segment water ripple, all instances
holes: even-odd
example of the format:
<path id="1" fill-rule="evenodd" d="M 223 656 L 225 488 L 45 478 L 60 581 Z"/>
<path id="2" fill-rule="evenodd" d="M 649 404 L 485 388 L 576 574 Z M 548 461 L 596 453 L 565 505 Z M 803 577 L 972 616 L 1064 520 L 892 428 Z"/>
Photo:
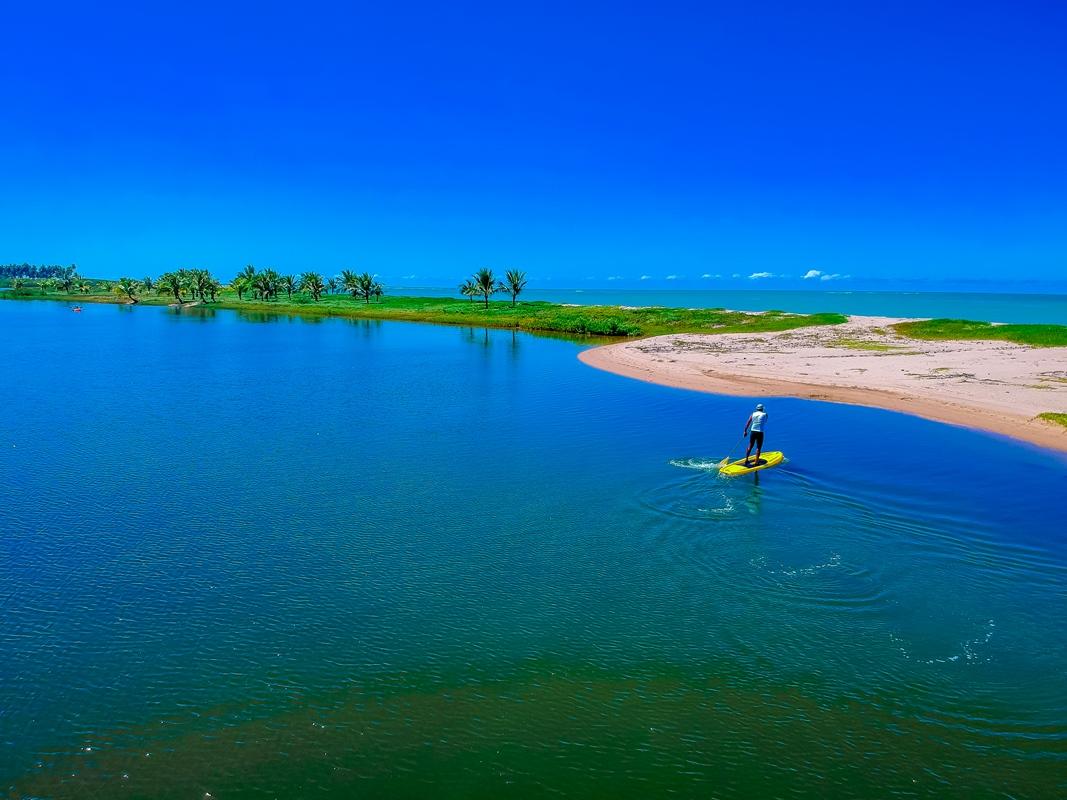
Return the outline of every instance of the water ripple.
<path id="1" fill-rule="evenodd" d="M 0 629 L 0 778 L 13 796 L 136 796 L 545 796 L 1058 796 L 1067 739 L 1067 549 L 1062 502 L 1067 471 L 1031 451 L 966 432 L 871 410 L 776 400 L 775 417 L 790 464 L 736 480 L 719 477 L 716 459 L 694 456 L 694 432 L 747 412 L 749 400 L 677 392 L 589 370 L 574 360 L 575 344 L 489 331 L 244 318 L 93 307 L 75 321 L 43 304 L 2 303 L 18 335 L 0 337 L 0 408 Z M 865 458 L 840 467 L 857 429 L 866 432 Z M 919 461 L 917 446 L 954 457 Z"/>

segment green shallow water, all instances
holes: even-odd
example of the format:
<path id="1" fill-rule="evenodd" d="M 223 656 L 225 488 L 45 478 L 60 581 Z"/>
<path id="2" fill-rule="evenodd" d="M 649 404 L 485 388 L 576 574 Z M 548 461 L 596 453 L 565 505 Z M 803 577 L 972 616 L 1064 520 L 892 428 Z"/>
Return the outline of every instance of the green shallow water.
<path id="1" fill-rule="evenodd" d="M 1067 549 L 1064 459 L 1006 440 L 878 411 L 785 400 L 770 401 L 770 438 L 791 460 L 755 478 L 721 480 L 709 467 L 732 443 L 751 401 L 682 392 L 629 381 L 581 366 L 573 342 L 448 327 L 99 307 L 74 315 L 58 303 L 0 305 L 5 380 L 0 385 L 0 556 L 0 779 L 12 797 L 486 797 L 494 796 L 869 797 L 874 796 L 1053 797 L 1067 789 Z M 860 435 L 870 458 L 847 461 Z"/>

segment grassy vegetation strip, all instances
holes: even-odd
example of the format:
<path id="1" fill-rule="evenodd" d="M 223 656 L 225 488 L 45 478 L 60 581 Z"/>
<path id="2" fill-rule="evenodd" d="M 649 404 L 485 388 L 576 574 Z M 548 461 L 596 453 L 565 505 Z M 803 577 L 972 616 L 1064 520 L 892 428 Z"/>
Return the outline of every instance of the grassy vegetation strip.
<path id="1" fill-rule="evenodd" d="M 838 324 L 847 321 L 844 315 L 832 313 L 799 315 L 776 311 L 754 314 L 717 309 L 691 309 L 658 307 L 574 306 L 543 302 L 519 302 L 515 307 L 508 301 L 490 301 L 488 310 L 481 301 L 425 297 L 387 297 L 369 304 L 345 295 L 324 295 L 316 302 L 306 295 L 294 293 L 292 297 L 275 300 L 240 300 L 234 292 L 222 291 L 217 302 L 204 304 L 211 308 L 227 308 L 244 311 L 416 321 L 612 337 L 630 337 L 677 333 L 775 332 L 816 325 Z M 44 294 L 30 290 L 19 295 L 25 298 L 44 297 L 72 302 L 117 302 L 113 295 L 93 295 Z M 145 294 L 140 299 L 143 304 L 170 304 L 172 299 Z"/>
<path id="2" fill-rule="evenodd" d="M 1067 413 L 1051 412 L 1045 412 L 1038 415 L 1038 418 L 1051 422 L 1056 423 L 1067 428 Z"/>
<path id="3" fill-rule="evenodd" d="M 1067 326 L 1046 324 L 1010 324 L 998 325 L 991 323 L 952 319 L 933 319 L 898 323 L 892 326 L 900 334 L 918 339 L 933 340 L 993 340 L 1006 341 L 1038 347 L 1050 347 L 1067 346 Z"/>

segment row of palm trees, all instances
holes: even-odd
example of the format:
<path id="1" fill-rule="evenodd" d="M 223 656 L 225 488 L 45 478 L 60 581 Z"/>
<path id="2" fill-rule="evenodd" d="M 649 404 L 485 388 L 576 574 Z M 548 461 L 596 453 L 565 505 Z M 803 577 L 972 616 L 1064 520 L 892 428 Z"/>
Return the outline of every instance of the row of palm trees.
<path id="1" fill-rule="evenodd" d="M 247 294 L 253 299 L 270 301 L 279 298 L 283 291 L 290 300 L 295 292 L 304 292 L 316 302 L 325 294 L 346 292 L 369 303 L 374 299 L 380 301 L 384 294 L 384 288 L 374 275 L 345 270 L 337 277 L 326 279 L 318 272 L 305 272 L 299 276 L 283 275 L 272 269 L 257 270 L 253 265 L 248 265 L 231 281 L 230 286 L 242 301 Z M 158 279 L 148 277 L 138 280 L 124 276 L 115 282 L 96 282 L 95 288 L 111 291 L 135 304 L 141 292 L 171 295 L 178 304 L 190 301 L 213 302 L 224 286 L 206 269 L 180 269 L 162 274 Z M 503 280 L 498 280 L 492 269 L 482 268 L 460 286 L 460 293 L 472 301 L 480 297 L 488 310 L 490 297 L 498 293 L 509 294 L 513 307 L 527 284 L 526 272 L 513 269 L 507 270 Z M 87 294 L 94 289 L 94 284 L 72 272 L 37 282 L 43 289 L 71 293 L 77 291 Z M 17 292 L 25 283 L 20 277 L 11 282 Z"/>
<path id="2" fill-rule="evenodd" d="M 316 302 L 326 293 L 343 291 L 368 303 L 373 299 L 380 300 L 384 294 L 384 286 L 368 272 L 358 273 L 347 269 L 337 278 L 325 279 L 317 272 L 305 272 L 298 278 L 293 275 L 282 275 L 272 269 L 258 270 L 249 264 L 234 279 L 230 285 L 242 301 L 246 295 L 254 299 L 270 301 L 279 298 L 283 291 L 290 300 L 295 292 L 305 292 Z M 134 303 L 138 302 L 138 293 L 155 291 L 161 295 L 171 295 L 178 304 L 198 300 L 204 302 L 215 301 L 223 286 L 207 269 L 180 269 L 165 273 L 155 280 L 149 277 L 138 280 L 123 276 L 111 287 L 116 294 Z M 54 288 L 70 293 L 77 285 L 76 281 L 58 282 Z"/>
<path id="3" fill-rule="evenodd" d="M 187 301 L 181 296 L 184 291 L 189 299 L 205 302 L 215 300 L 218 293 L 222 288 L 222 284 L 212 276 L 207 269 L 181 269 L 176 271 L 166 272 L 154 282 L 148 277 L 139 282 L 128 278 L 120 278 L 115 287 L 116 293 L 124 294 L 136 303 L 136 292 L 140 288 L 150 291 L 154 288 L 158 294 L 171 294 L 179 304 Z"/>
<path id="4" fill-rule="evenodd" d="M 55 277 L 45 278 L 36 282 L 38 286 L 48 291 L 60 291 L 66 293 L 80 292 L 86 294 L 93 290 L 93 283 L 75 273 L 71 272 Z M 23 278 L 17 278 L 12 281 L 12 288 L 18 291 L 27 284 Z"/>
<path id="5" fill-rule="evenodd" d="M 343 291 L 355 297 L 362 298 L 368 303 L 374 298 L 380 300 L 384 293 L 384 287 L 374 276 L 366 272 L 358 273 L 345 269 L 339 277 L 326 279 L 318 272 L 306 272 L 298 277 L 291 275 L 280 275 L 272 269 L 256 270 L 254 266 L 248 264 L 236 277 L 231 285 L 241 300 L 247 292 L 256 299 L 267 300 L 276 299 L 283 290 L 290 300 L 294 292 L 300 291 L 310 295 L 316 303 L 323 294 L 336 293 Z"/>
<path id="6" fill-rule="evenodd" d="M 493 270 L 483 267 L 459 287 L 462 295 L 469 298 L 473 302 L 476 297 L 482 297 L 487 310 L 490 296 L 496 293 L 510 294 L 513 308 L 517 303 L 517 299 L 527 284 L 526 272 L 516 270 L 508 270 L 505 275 L 505 279 L 501 281 L 496 279 Z"/>

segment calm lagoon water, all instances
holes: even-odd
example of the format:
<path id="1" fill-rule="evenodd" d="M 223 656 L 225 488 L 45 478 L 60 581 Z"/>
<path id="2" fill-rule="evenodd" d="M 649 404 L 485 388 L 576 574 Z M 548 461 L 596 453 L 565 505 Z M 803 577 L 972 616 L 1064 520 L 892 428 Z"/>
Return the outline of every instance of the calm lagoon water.
<path id="1" fill-rule="evenodd" d="M 752 401 L 671 390 L 597 372 L 577 362 L 578 343 L 494 331 L 383 322 L 297 319 L 153 308 L 2 302 L 0 311 L 0 783 L 12 797 L 541 797 L 546 795 L 624 797 L 1052 797 L 1067 794 L 1067 466 L 1063 458 L 1008 440 L 880 411 L 791 400 L 770 400 L 769 444 L 788 453 L 789 463 L 755 478 L 724 480 L 707 468 L 735 442 Z"/>

